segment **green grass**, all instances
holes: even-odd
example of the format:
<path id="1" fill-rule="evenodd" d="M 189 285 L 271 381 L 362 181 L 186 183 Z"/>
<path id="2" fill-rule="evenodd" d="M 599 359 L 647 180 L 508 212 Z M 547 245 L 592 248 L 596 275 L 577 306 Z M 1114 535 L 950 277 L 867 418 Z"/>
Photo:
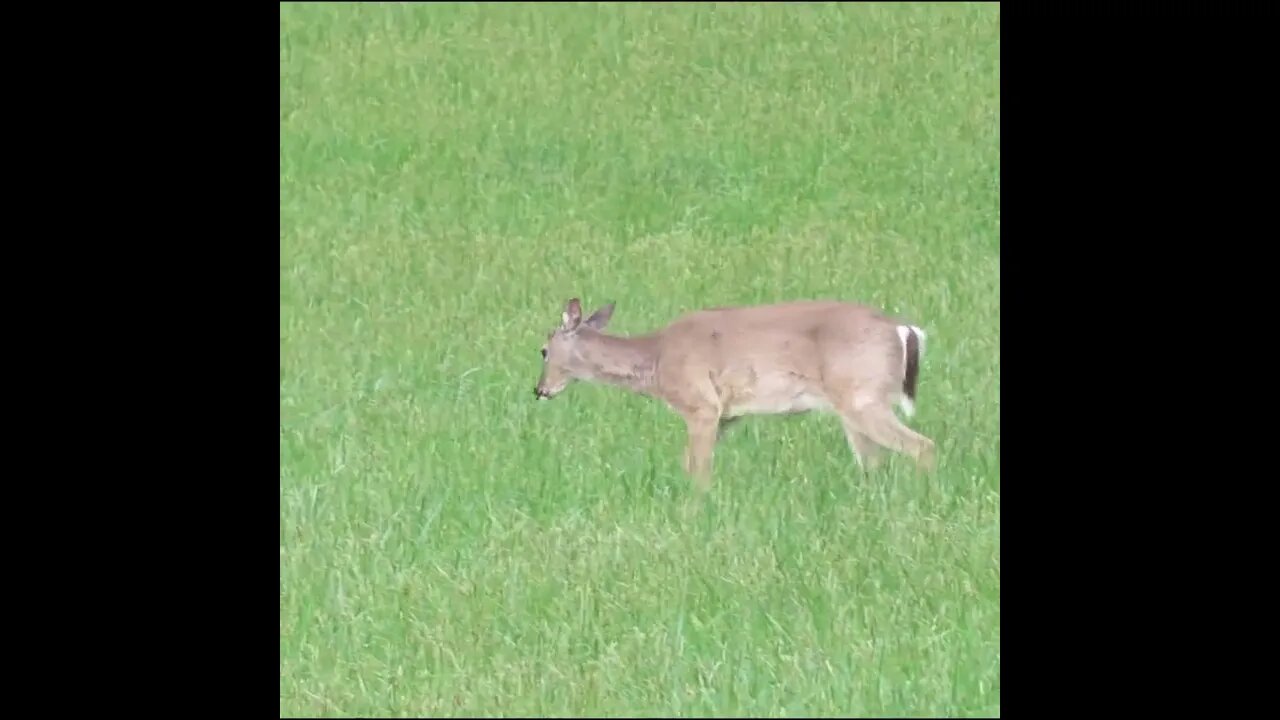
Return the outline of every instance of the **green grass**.
<path id="1" fill-rule="evenodd" d="M 291 715 L 740 715 L 970 715 L 999 713 L 999 6 L 924 4 L 417 5 L 399 4 L 281 6 L 280 712 Z M 938 442 L 939 473 L 923 477 L 898 458 L 871 475 L 857 469 L 835 417 L 748 418 L 717 447 L 714 492 L 700 508 L 681 469 L 684 423 L 658 403 L 607 387 L 579 385 L 552 402 L 534 402 L 540 346 L 568 297 L 582 296 L 586 311 L 616 300 L 612 332 L 645 332 L 694 307 L 824 297 L 870 302 L 907 316 L 929 332 L 914 426 Z"/>

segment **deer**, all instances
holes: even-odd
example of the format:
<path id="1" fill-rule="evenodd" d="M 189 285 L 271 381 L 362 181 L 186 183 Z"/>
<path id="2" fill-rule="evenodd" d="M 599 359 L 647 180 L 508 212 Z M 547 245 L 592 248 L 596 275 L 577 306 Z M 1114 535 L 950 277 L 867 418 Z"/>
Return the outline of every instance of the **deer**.
<path id="1" fill-rule="evenodd" d="M 563 307 L 560 325 L 548 333 L 542 349 L 542 372 L 533 392 L 539 401 L 557 397 L 575 382 L 603 383 L 660 400 L 684 419 L 687 429 L 683 468 L 700 492 L 710 490 L 714 451 L 728 424 L 748 415 L 791 415 L 817 411 L 838 415 L 856 463 L 867 472 L 881 466 L 884 448 L 910 457 L 918 469 L 936 470 L 934 441 L 904 425 L 893 412 L 896 404 L 908 418 L 914 416 L 920 365 L 926 339 L 922 328 L 867 305 L 836 300 L 801 300 L 773 304 L 710 308 L 687 312 L 656 331 L 630 336 L 605 333 L 616 306 L 611 301 L 583 320 L 580 298 L 574 297 Z"/>

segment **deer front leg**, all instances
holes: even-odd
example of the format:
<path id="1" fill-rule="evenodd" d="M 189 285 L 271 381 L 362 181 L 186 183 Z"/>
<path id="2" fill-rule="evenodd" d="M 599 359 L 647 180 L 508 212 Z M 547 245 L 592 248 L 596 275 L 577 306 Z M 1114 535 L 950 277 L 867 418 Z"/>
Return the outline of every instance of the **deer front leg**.
<path id="1" fill-rule="evenodd" d="M 719 418 L 717 414 L 704 412 L 686 414 L 688 437 L 685 458 L 685 469 L 693 478 L 697 489 L 704 492 L 710 488 L 714 448 L 716 444 L 719 426 Z"/>

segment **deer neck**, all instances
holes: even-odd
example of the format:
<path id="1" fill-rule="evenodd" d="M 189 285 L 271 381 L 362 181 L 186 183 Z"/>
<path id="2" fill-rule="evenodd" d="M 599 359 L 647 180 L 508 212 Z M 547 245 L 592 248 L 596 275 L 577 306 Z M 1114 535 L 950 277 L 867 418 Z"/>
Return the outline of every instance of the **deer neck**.
<path id="1" fill-rule="evenodd" d="M 578 359 L 583 379 L 620 387 L 642 394 L 650 395 L 654 393 L 657 350 L 656 340 L 643 336 L 631 337 L 617 336 L 594 332 L 579 338 L 580 350 Z"/>

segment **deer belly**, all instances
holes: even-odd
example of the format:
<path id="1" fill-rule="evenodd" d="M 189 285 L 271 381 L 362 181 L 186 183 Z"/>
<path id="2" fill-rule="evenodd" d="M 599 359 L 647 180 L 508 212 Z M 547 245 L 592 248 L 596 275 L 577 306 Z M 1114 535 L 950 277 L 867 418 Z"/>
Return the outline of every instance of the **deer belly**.
<path id="1" fill-rule="evenodd" d="M 740 390 L 727 402 L 725 414 L 730 417 L 754 414 L 791 414 L 830 409 L 830 405 L 823 395 L 811 390 L 807 383 L 788 378 L 771 382 L 760 382 L 757 388 Z"/>

